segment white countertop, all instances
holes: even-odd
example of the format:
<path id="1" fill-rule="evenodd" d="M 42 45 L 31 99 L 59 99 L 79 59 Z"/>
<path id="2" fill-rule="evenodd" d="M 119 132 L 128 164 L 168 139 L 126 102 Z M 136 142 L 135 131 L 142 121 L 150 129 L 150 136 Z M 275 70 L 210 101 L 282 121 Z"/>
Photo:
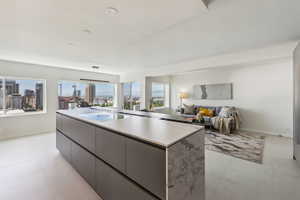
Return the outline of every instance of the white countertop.
<path id="1" fill-rule="evenodd" d="M 79 108 L 81 109 L 67 110 L 58 110 L 57 112 L 61 114 L 66 115 L 79 120 L 87 122 L 91 124 L 111 130 L 143 141 L 164 147 L 168 147 L 186 137 L 204 128 L 201 126 L 183 123 L 167 121 L 153 118 L 142 117 L 138 116 L 128 115 L 128 117 L 124 119 L 102 121 L 89 119 L 81 116 L 81 114 L 89 113 L 91 110 L 87 108 Z"/>

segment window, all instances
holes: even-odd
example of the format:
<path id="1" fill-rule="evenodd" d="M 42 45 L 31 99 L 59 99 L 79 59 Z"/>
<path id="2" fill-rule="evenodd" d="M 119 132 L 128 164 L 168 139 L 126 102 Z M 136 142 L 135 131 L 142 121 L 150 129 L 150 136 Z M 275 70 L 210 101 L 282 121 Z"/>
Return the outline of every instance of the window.
<path id="1" fill-rule="evenodd" d="M 123 98 L 124 96 L 123 108 L 129 110 L 138 110 L 140 109 L 141 91 L 141 86 L 139 82 L 130 82 L 128 83 L 123 83 Z"/>
<path id="2" fill-rule="evenodd" d="M 115 84 L 107 83 L 97 83 L 96 85 L 95 83 L 96 92 L 96 96 L 94 100 L 93 105 L 104 107 L 112 107 L 114 104 L 115 88 Z"/>
<path id="3" fill-rule="evenodd" d="M 153 108 L 158 107 L 168 107 L 167 99 L 168 97 L 168 84 L 162 83 L 152 83 L 151 100 L 151 105 Z"/>
<path id="4" fill-rule="evenodd" d="M 63 81 L 58 82 L 58 109 L 72 109 L 78 107 L 88 107 L 93 106 L 110 107 L 114 105 L 115 93 L 115 84 L 109 83 L 95 83 L 81 82 Z"/>
<path id="5" fill-rule="evenodd" d="M 132 110 L 131 95 L 131 83 L 123 83 L 123 98 L 124 96 L 123 108 L 128 110 Z"/>
<path id="6" fill-rule="evenodd" d="M 45 80 L 39 80 L 12 78 L 2 78 L 0 81 L 0 115 L 7 115 L 24 113 L 35 112 L 40 112 L 44 111 L 44 94 Z"/>
<path id="7" fill-rule="evenodd" d="M 0 79 L 0 115 L 3 115 L 4 113 L 3 106 L 4 100 L 4 96 L 3 83 L 3 79 Z"/>

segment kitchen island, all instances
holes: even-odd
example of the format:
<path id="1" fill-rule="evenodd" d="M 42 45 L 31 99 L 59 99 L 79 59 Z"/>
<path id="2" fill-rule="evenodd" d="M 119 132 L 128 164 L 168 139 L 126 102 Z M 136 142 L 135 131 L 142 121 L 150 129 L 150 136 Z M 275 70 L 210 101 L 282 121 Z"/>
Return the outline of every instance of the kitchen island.
<path id="1" fill-rule="evenodd" d="M 59 110 L 56 117 L 57 127 L 57 148 L 63 156 L 93 188 L 103 200 L 205 200 L 204 151 L 204 129 L 203 127 L 151 118 L 123 114 L 118 111 L 104 111 L 86 108 L 71 110 Z"/>

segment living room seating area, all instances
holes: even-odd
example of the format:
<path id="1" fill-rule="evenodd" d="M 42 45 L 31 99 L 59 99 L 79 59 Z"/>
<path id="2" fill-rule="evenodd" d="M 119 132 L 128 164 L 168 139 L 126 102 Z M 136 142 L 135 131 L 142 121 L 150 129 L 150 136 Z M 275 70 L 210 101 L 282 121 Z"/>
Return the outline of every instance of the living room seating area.
<path id="1" fill-rule="evenodd" d="M 211 128 L 213 128 L 221 132 L 222 133 L 229 134 L 238 129 L 239 129 L 241 121 L 240 119 L 240 115 L 238 109 L 234 107 L 224 106 L 210 106 L 192 105 L 188 105 L 184 104 L 184 106 L 181 110 L 181 114 L 186 117 L 194 118 L 194 123 L 197 123 L 205 125 Z"/>
<path id="2" fill-rule="evenodd" d="M 187 123 L 185 122 L 189 121 L 194 124 L 204 126 L 208 129 L 214 129 L 221 133 L 230 134 L 239 129 L 241 123 L 241 119 L 239 111 L 236 107 L 224 106 L 213 106 L 191 105 L 183 104 L 183 107 L 175 111 L 171 109 L 157 109 L 153 112 L 169 115 L 172 119 L 172 115 L 178 122 L 178 116 L 182 118 L 182 122 Z"/>

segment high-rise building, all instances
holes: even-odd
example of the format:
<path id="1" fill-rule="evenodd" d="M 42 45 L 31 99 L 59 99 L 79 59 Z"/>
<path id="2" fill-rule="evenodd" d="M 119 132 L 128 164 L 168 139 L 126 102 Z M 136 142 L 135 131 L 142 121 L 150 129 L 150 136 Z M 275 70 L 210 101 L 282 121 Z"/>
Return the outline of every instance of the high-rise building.
<path id="1" fill-rule="evenodd" d="M 77 89 L 76 91 L 77 86 L 75 85 L 72 86 L 73 90 L 73 97 L 76 97 L 76 93 Z"/>
<path id="2" fill-rule="evenodd" d="M 43 84 L 41 83 L 36 83 L 36 109 L 39 110 L 43 110 Z"/>
<path id="3" fill-rule="evenodd" d="M 7 109 L 12 110 L 18 110 L 22 109 L 22 96 L 19 94 L 12 94 L 7 96 L 7 100 L 5 101 L 7 101 L 6 105 Z"/>
<path id="4" fill-rule="evenodd" d="M 59 109 L 69 109 L 69 103 L 74 103 L 73 98 L 71 97 L 58 97 L 59 105 Z"/>
<path id="5" fill-rule="evenodd" d="M 26 89 L 28 90 L 25 90 L 22 102 L 22 107 L 24 111 L 35 111 L 36 109 L 36 99 L 35 92 L 32 90 Z"/>
<path id="6" fill-rule="evenodd" d="M 76 97 L 80 97 L 81 95 L 81 90 L 76 90 Z"/>
<path id="7" fill-rule="evenodd" d="M 27 97 L 35 96 L 35 92 L 33 90 L 27 89 L 26 89 L 24 93 L 24 96 L 29 96 Z"/>
<path id="8" fill-rule="evenodd" d="M 6 80 L 5 82 L 5 86 L 6 90 L 4 91 L 6 91 L 6 95 L 17 94 L 19 94 L 19 84 L 14 80 Z"/>
<path id="9" fill-rule="evenodd" d="M 88 84 L 87 88 L 86 86 L 85 97 L 85 101 L 88 102 L 89 105 L 92 105 L 94 101 L 96 94 L 96 88 L 95 84 Z"/>
<path id="10" fill-rule="evenodd" d="M 59 96 L 62 96 L 62 84 L 60 82 L 59 87 Z"/>

